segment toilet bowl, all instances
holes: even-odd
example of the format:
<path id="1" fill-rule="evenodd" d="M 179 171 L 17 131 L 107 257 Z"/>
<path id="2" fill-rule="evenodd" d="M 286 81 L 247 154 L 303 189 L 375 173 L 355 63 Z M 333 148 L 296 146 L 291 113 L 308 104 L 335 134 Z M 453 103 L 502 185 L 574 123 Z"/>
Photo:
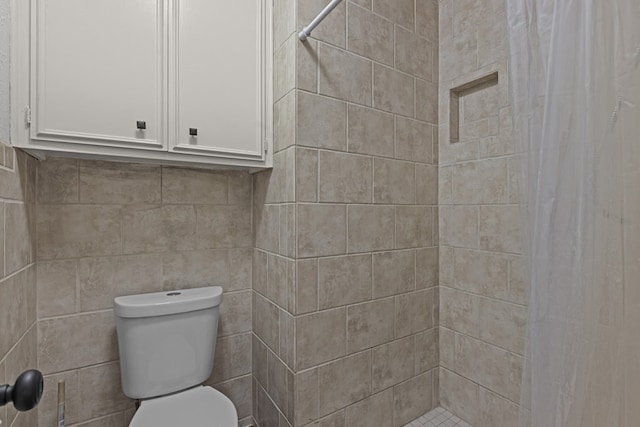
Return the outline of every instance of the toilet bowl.
<path id="1" fill-rule="evenodd" d="M 131 422 L 129 427 L 238 427 L 237 410 L 229 398 L 211 387 L 202 385 L 209 377 L 213 368 L 218 321 L 219 307 L 222 302 L 222 290 L 219 286 L 116 297 L 114 301 L 120 360 L 122 388 L 125 395 L 141 402 Z"/>
<path id="2" fill-rule="evenodd" d="M 174 426 L 197 427 L 238 427 L 238 421 L 236 409 L 232 402 L 224 395 L 211 387 L 205 386 L 198 386 L 191 389 L 171 395 L 142 401 L 140 406 L 128 427 Z"/>

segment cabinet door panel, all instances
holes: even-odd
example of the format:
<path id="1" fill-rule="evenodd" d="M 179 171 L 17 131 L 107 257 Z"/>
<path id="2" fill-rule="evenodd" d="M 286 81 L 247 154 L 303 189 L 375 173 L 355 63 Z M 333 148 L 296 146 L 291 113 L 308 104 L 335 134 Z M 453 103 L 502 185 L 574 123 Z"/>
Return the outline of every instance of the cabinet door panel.
<path id="1" fill-rule="evenodd" d="M 265 138 L 263 108 L 266 91 L 265 79 L 266 75 L 263 54 L 265 47 L 264 31 L 265 15 L 263 0 L 242 0 L 224 1 L 202 0 L 176 0 L 175 11 L 177 37 L 173 59 L 177 73 L 177 83 L 174 89 L 173 116 L 178 119 L 172 131 L 172 150 L 187 151 L 197 154 L 252 158 L 260 159 L 263 155 L 262 145 Z"/>
<path id="2" fill-rule="evenodd" d="M 32 100 L 33 109 L 32 139 L 165 150 L 166 103 L 165 0 L 32 0 L 35 14 L 32 42 Z"/>

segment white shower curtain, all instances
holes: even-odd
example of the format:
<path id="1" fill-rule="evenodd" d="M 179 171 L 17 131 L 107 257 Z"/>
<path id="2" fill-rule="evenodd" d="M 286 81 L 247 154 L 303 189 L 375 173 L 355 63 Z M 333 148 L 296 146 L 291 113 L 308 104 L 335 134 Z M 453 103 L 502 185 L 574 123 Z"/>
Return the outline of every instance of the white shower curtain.
<path id="1" fill-rule="evenodd" d="M 521 427 L 640 427 L 640 0 L 506 0 L 509 28 L 511 89 L 517 142 L 523 158 L 520 185 L 529 261 L 530 295 L 526 363 L 521 405 Z"/>

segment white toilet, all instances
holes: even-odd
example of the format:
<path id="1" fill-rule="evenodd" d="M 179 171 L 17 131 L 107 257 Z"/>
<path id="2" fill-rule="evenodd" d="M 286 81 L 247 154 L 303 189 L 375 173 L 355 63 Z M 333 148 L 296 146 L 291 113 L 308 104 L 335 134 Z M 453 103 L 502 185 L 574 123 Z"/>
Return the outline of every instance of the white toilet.
<path id="1" fill-rule="evenodd" d="M 220 305 L 222 301 L 222 287 L 202 288 L 117 297 L 114 301 L 119 349 L 123 394 L 133 399 L 140 399 L 141 403 L 131 422 L 129 427 L 238 427 L 238 419 L 235 407 L 227 397 L 211 387 L 201 385 L 212 373 Z"/>

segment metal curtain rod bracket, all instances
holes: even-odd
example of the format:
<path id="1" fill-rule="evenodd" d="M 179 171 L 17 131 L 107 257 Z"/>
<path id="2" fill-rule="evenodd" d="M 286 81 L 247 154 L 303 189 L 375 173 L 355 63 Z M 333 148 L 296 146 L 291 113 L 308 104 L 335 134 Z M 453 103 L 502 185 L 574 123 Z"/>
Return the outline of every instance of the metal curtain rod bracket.
<path id="1" fill-rule="evenodd" d="M 332 0 L 311 22 L 310 24 L 306 26 L 300 31 L 299 36 L 300 41 L 306 41 L 307 37 L 311 36 L 311 33 L 324 19 L 342 0 Z"/>

